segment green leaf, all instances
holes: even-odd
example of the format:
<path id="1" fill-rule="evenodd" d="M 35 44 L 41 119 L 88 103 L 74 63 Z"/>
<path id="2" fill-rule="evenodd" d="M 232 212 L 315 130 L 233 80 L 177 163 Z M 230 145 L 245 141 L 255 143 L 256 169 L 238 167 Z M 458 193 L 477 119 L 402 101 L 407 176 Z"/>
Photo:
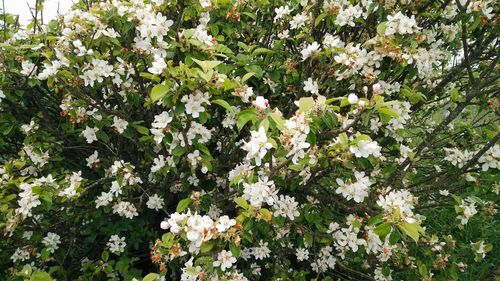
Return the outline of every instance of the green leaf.
<path id="1" fill-rule="evenodd" d="M 203 71 L 199 69 L 196 69 L 199 76 L 207 82 L 208 82 L 212 79 L 214 72 L 213 70 L 209 70 L 206 72 Z"/>
<path id="2" fill-rule="evenodd" d="M 255 56 L 263 54 L 269 54 L 273 53 L 273 51 L 269 49 L 265 48 L 258 48 L 254 50 L 251 55 L 254 56 Z"/>
<path id="3" fill-rule="evenodd" d="M 237 205 L 242 208 L 246 210 L 248 210 L 250 206 L 249 205 L 246 200 L 242 197 L 238 197 L 234 200 Z"/>
<path id="4" fill-rule="evenodd" d="M 157 84 L 152 88 L 150 98 L 151 96 L 152 101 L 155 102 L 163 98 L 167 93 L 169 89 L 166 85 L 162 84 Z"/>
<path id="5" fill-rule="evenodd" d="M 314 245 L 313 244 L 313 237 L 310 233 L 306 233 L 304 236 L 304 239 L 306 243 L 310 246 Z"/>
<path id="6" fill-rule="evenodd" d="M 105 251 L 102 252 L 101 257 L 104 262 L 107 262 L 109 259 L 109 252 L 105 250 Z"/>
<path id="7" fill-rule="evenodd" d="M 377 110 L 380 114 L 384 114 L 394 118 L 398 118 L 399 117 L 398 113 L 394 110 L 390 108 L 384 107 L 382 108 L 378 108 Z"/>
<path id="8" fill-rule="evenodd" d="M 383 217 L 381 215 L 378 215 L 371 217 L 369 221 L 368 220 L 368 224 L 369 226 L 376 225 L 384 221 Z"/>
<path id="9" fill-rule="evenodd" d="M 198 64 L 206 74 L 209 70 L 215 69 L 214 68 L 223 62 L 219 61 L 201 61 L 194 58 L 191 59 Z"/>
<path id="10" fill-rule="evenodd" d="M 465 100 L 465 98 L 461 96 L 458 90 L 459 89 L 453 88 L 450 93 L 450 96 L 453 101 L 458 102 L 464 102 Z"/>
<path id="11" fill-rule="evenodd" d="M 269 115 L 276 124 L 276 127 L 281 131 L 285 129 L 285 120 L 281 115 L 281 114 L 276 111 L 273 112 L 269 114 Z"/>
<path id="12" fill-rule="evenodd" d="M 258 120 L 258 116 L 256 111 L 253 107 L 252 109 L 249 109 L 242 111 L 238 114 L 237 125 L 239 132 L 248 121 L 252 121 L 253 122 Z"/>
<path id="13" fill-rule="evenodd" d="M 243 77 L 242 76 L 241 83 L 245 83 L 248 79 L 255 75 L 255 72 L 248 72 L 250 73 L 246 73 Z"/>
<path id="14" fill-rule="evenodd" d="M 139 75 L 144 78 L 154 81 L 158 83 L 161 81 L 159 77 L 156 75 L 154 75 L 150 73 L 145 72 L 141 72 Z"/>
<path id="15" fill-rule="evenodd" d="M 155 273 L 150 273 L 144 277 L 143 280 L 144 281 L 156 281 L 159 277 L 159 275 Z"/>
<path id="16" fill-rule="evenodd" d="M 254 14 L 249 12 L 241 12 L 242 15 L 245 15 L 253 19 L 254 20 L 258 19 L 256 18 L 258 17 Z"/>
<path id="17" fill-rule="evenodd" d="M 375 228 L 374 231 L 382 240 L 389 234 L 392 228 L 391 224 L 387 223 L 383 223 Z"/>
<path id="18" fill-rule="evenodd" d="M 30 280 L 33 281 L 51 281 L 52 279 L 48 273 L 47 272 L 39 271 L 35 271 L 31 276 Z"/>
<path id="19" fill-rule="evenodd" d="M 253 72 L 257 78 L 262 78 L 264 74 L 264 72 L 260 66 L 258 65 L 249 65 L 244 67 L 244 69 L 248 72 Z"/>
<path id="20" fill-rule="evenodd" d="M 315 20 L 314 24 L 315 28 L 324 18 L 330 14 L 329 12 L 327 12 L 320 14 Z"/>
<path id="21" fill-rule="evenodd" d="M 215 242 L 213 241 L 210 241 L 203 243 L 200 249 L 201 253 L 205 253 L 209 252 L 214 248 L 215 244 Z"/>
<path id="22" fill-rule="evenodd" d="M 238 258 L 240 255 L 241 249 L 237 246 L 233 243 L 235 242 L 231 242 L 229 245 L 230 250 L 232 254 L 235 258 Z"/>
<path id="23" fill-rule="evenodd" d="M 176 212 L 181 213 L 187 209 L 192 202 L 192 199 L 188 198 L 186 198 L 181 200 L 180 200 L 176 208 Z"/>
<path id="24" fill-rule="evenodd" d="M 377 33 L 378 35 L 383 37 L 384 35 L 385 37 L 385 31 L 387 27 L 387 22 L 383 22 L 379 24 L 378 23 L 377 29 Z"/>
<path id="25" fill-rule="evenodd" d="M 398 231 L 394 231 L 390 234 L 389 239 L 389 241 L 390 245 L 394 245 L 399 241 L 400 237 L 400 235 Z"/>
<path id="26" fill-rule="evenodd" d="M 270 221 L 272 220 L 272 215 L 270 211 L 267 209 L 263 208 L 259 210 L 259 212 L 265 220 Z"/>
<path id="27" fill-rule="evenodd" d="M 175 234 L 169 232 L 164 234 L 163 234 L 161 239 L 162 241 L 163 246 L 167 248 L 170 248 L 173 244 L 175 236 Z"/>
<path id="28" fill-rule="evenodd" d="M 131 126 L 135 128 L 140 134 L 145 135 L 149 135 L 149 129 L 143 126 L 138 125 L 134 124 L 131 124 Z"/>
<path id="29" fill-rule="evenodd" d="M 299 109 L 304 112 L 308 112 L 314 105 L 314 99 L 311 97 L 304 97 L 300 99 L 299 100 Z"/>
<path id="30" fill-rule="evenodd" d="M 408 236 L 412 238 L 415 242 L 417 242 L 419 238 L 419 235 L 424 233 L 424 229 L 417 223 L 416 222 L 412 223 L 403 222 L 399 224 L 399 228 Z"/>
<path id="31" fill-rule="evenodd" d="M 219 105 L 226 109 L 226 110 L 230 112 L 234 112 L 234 111 L 230 104 L 224 100 L 220 99 L 218 99 L 210 101 L 215 104 Z"/>

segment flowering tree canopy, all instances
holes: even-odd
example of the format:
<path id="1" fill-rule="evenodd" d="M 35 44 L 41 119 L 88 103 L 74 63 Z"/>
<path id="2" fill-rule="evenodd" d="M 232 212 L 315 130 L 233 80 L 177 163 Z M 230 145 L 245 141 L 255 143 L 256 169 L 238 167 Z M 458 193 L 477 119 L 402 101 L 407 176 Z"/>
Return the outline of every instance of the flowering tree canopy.
<path id="1" fill-rule="evenodd" d="M 274 1 L 264 0 L 79 0 L 69 12 L 45 24 L 37 15 L 27 27 L 18 26 L 16 16 L 4 13 L 0 17 L 0 150 L 0 274 L 11 280 L 455 280 L 475 280 L 495 276 L 500 260 L 498 231 L 499 155 L 499 24 L 499 4 L 489 0 L 427 0 L 423 1 L 329 0 Z"/>

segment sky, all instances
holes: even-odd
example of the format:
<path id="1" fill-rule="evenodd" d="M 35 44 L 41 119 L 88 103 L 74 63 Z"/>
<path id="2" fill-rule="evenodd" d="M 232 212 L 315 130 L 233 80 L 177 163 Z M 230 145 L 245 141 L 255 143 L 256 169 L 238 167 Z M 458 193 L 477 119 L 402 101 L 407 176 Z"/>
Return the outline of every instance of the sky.
<path id="1" fill-rule="evenodd" d="M 4 0 L 0 0 L 0 5 L 2 1 L 6 2 L 5 3 L 5 9 L 7 13 L 16 14 L 20 15 L 20 23 L 24 25 L 28 23 L 32 17 L 28 5 L 34 8 L 36 0 Z M 71 0 L 45 0 L 44 8 L 43 12 L 44 22 L 46 23 L 57 16 L 59 7 L 59 13 L 63 13 L 67 11 L 71 6 L 74 2 Z"/>

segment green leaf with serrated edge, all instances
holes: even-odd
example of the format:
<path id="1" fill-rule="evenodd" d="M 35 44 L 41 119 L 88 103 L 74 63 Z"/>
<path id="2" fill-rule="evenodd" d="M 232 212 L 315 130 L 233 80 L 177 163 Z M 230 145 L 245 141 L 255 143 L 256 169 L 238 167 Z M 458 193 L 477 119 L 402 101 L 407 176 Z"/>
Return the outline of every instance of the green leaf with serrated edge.
<path id="1" fill-rule="evenodd" d="M 40 271 L 35 271 L 31 276 L 30 281 L 51 281 L 52 279 L 50 275 L 46 272 Z"/>
<path id="2" fill-rule="evenodd" d="M 259 210 L 259 212 L 265 220 L 269 221 L 272 220 L 272 215 L 270 211 L 267 209 L 263 208 Z"/>
<path id="3" fill-rule="evenodd" d="M 276 124 L 276 127 L 281 131 L 285 129 L 285 120 L 278 111 L 275 111 L 269 114 L 269 115 Z"/>
<path id="4" fill-rule="evenodd" d="M 324 18 L 330 14 L 329 12 L 327 12 L 320 14 L 315 20 L 314 24 L 315 28 Z"/>
<path id="5" fill-rule="evenodd" d="M 246 200 L 242 197 L 238 197 L 234 200 L 237 205 L 246 210 L 250 207 Z"/>
<path id="6" fill-rule="evenodd" d="M 230 112 L 234 112 L 234 111 L 230 104 L 224 100 L 220 99 L 215 99 L 217 100 L 213 100 L 210 102 L 221 106 L 226 109 L 226 110 Z"/>
<path id="7" fill-rule="evenodd" d="M 152 101 L 155 102 L 161 99 L 167 94 L 169 89 L 168 86 L 162 84 L 158 84 L 153 87 L 151 91 L 151 95 L 150 96 Z"/>
<path id="8" fill-rule="evenodd" d="M 314 105 L 314 99 L 311 97 L 304 97 L 300 99 L 299 100 L 299 109 L 304 112 L 308 112 Z"/>
<path id="9" fill-rule="evenodd" d="M 377 28 L 377 34 L 380 36 L 385 36 L 385 31 L 387 27 L 387 22 L 383 22 L 379 24 L 378 23 L 376 30 Z"/>
<path id="10" fill-rule="evenodd" d="M 247 73 L 242 77 L 241 82 L 242 83 L 244 83 L 253 76 L 255 75 L 255 72 L 250 72 L 248 73 Z"/>
<path id="11" fill-rule="evenodd" d="M 150 273 L 144 277 L 142 281 L 156 281 L 159 277 L 159 275 L 155 273 Z"/>
<path id="12" fill-rule="evenodd" d="M 394 118 L 398 118 L 399 117 L 398 113 L 394 110 L 390 108 L 384 107 L 382 108 L 378 108 L 377 111 L 382 114 L 384 114 L 390 116 Z"/>
<path id="13" fill-rule="evenodd" d="M 273 53 L 273 51 L 269 49 L 265 48 L 258 48 L 254 50 L 251 55 L 254 56 L 255 56 L 263 54 L 269 54 Z"/>
<path id="14" fill-rule="evenodd" d="M 378 225 L 380 223 L 384 221 L 382 215 L 377 215 L 372 217 L 371 217 L 369 221 L 368 220 L 368 225 L 370 226 L 374 225 Z"/>
<path id="15" fill-rule="evenodd" d="M 192 199 L 188 198 L 186 198 L 181 200 L 180 200 L 176 208 L 176 212 L 181 213 L 187 209 L 192 202 Z"/>
<path id="16" fill-rule="evenodd" d="M 208 241 L 204 243 L 203 243 L 200 249 L 201 254 L 209 252 L 213 249 L 215 245 L 215 241 Z"/>
<path id="17" fill-rule="evenodd" d="M 389 234 L 392 228 L 391 224 L 387 223 L 383 223 L 375 228 L 374 231 L 382 240 L 387 234 Z"/>
<path id="18" fill-rule="evenodd" d="M 417 223 L 416 222 L 412 223 L 405 222 L 401 222 L 398 226 L 405 234 L 411 238 L 416 242 L 418 241 L 419 237 L 419 235 L 424 233 L 424 231 L 422 227 Z"/>
<path id="19" fill-rule="evenodd" d="M 191 59 L 195 62 L 202 68 L 203 72 L 207 73 L 208 71 L 213 69 L 217 66 L 223 62 L 219 61 L 201 61 L 194 58 Z"/>

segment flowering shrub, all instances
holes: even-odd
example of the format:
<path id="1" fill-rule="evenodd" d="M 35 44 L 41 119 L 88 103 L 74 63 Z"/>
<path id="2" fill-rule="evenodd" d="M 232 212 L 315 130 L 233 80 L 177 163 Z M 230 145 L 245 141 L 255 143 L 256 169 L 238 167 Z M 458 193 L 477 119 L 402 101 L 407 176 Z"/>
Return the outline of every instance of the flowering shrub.
<path id="1" fill-rule="evenodd" d="M 25 28 L 17 25 L 14 15 L 3 14 L 0 41 L 0 227 L 3 233 L 0 255 L 1 273 L 8 280 L 471 280 L 493 278 L 499 261 L 497 204 L 499 189 L 498 76 L 498 5 L 491 1 L 346 1 L 115 0 L 111 1 L 78 1 L 70 12 L 44 25 L 38 18 Z"/>

